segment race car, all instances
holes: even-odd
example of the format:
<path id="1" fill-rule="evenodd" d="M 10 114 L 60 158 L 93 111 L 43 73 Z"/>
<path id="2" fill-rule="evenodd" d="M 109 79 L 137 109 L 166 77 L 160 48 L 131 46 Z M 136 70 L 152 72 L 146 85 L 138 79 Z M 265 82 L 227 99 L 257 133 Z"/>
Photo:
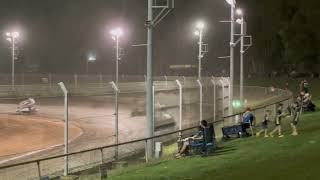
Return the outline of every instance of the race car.
<path id="1" fill-rule="evenodd" d="M 32 98 L 28 98 L 28 99 L 23 101 L 19 103 L 19 105 L 16 110 L 16 113 L 21 114 L 31 114 L 37 112 L 37 110 L 35 106 L 35 102 L 36 103 L 34 99 Z"/>

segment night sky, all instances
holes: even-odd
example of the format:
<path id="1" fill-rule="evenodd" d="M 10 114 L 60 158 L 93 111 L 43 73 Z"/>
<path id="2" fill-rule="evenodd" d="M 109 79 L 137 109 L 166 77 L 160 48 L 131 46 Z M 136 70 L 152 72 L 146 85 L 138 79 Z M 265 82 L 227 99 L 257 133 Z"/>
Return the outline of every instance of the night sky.
<path id="1" fill-rule="evenodd" d="M 146 47 L 132 47 L 133 44 L 146 43 L 146 29 L 144 25 L 147 14 L 147 0 L 141 0 L 15 0 L 3 0 L 0 9 L 0 29 L 2 34 L 10 29 L 17 29 L 22 35 L 19 45 L 20 58 L 17 62 L 18 72 L 28 72 L 31 65 L 39 65 L 39 72 L 46 73 L 85 73 L 86 60 L 88 52 L 93 51 L 97 52 L 97 62 L 90 64 L 90 73 L 105 73 L 110 74 L 114 73 L 114 44 L 108 32 L 114 27 L 120 26 L 124 28 L 125 34 L 121 43 L 124 48 L 124 55 L 121 62 L 120 69 L 120 74 L 146 74 Z M 230 9 L 224 0 L 176 0 L 176 7 L 156 28 L 154 34 L 155 40 L 154 53 L 155 75 L 173 74 L 177 75 L 182 73 L 170 71 L 169 66 L 175 64 L 197 64 L 197 38 L 193 34 L 196 20 L 202 20 L 206 23 L 205 42 L 209 42 L 209 53 L 205 55 L 203 64 L 204 72 L 211 74 L 220 74 L 224 69 L 228 72 L 229 61 L 217 59 L 218 56 L 229 56 L 229 24 L 218 23 L 222 20 L 228 20 Z M 5 36 L 0 43 L 0 73 L 10 73 L 10 58 L 9 43 L 5 41 Z"/>

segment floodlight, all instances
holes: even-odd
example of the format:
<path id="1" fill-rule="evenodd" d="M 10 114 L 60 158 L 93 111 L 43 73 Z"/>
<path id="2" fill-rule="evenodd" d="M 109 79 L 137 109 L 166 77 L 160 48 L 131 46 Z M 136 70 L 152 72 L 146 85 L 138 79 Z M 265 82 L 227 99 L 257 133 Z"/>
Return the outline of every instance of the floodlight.
<path id="1" fill-rule="evenodd" d="M 96 57 L 93 55 L 89 55 L 88 60 L 89 61 L 91 62 L 96 61 Z"/>
<path id="2" fill-rule="evenodd" d="M 201 21 L 197 23 L 196 28 L 202 30 L 204 27 L 205 26 L 203 22 L 202 23 Z"/>
<path id="3" fill-rule="evenodd" d="M 236 5 L 236 0 L 226 0 L 227 3 L 234 6 Z"/>
<path id="4" fill-rule="evenodd" d="M 122 36 L 123 32 L 121 28 L 117 28 L 112 30 L 111 29 L 110 34 L 113 36 L 119 37 Z"/>
<path id="5" fill-rule="evenodd" d="M 7 32 L 6 35 L 7 37 L 11 37 L 11 33 L 9 32 Z"/>
<path id="6" fill-rule="evenodd" d="M 13 32 L 12 35 L 13 38 L 18 38 L 20 36 L 19 32 Z"/>
<path id="7" fill-rule="evenodd" d="M 237 9 L 236 11 L 237 15 L 243 15 L 243 13 L 241 9 Z"/>
<path id="8" fill-rule="evenodd" d="M 200 34 L 200 32 L 199 31 L 195 31 L 194 34 L 194 35 L 199 36 Z"/>
<path id="9" fill-rule="evenodd" d="M 239 24 L 242 24 L 243 22 L 243 20 L 242 19 L 238 19 L 235 21 Z"/>

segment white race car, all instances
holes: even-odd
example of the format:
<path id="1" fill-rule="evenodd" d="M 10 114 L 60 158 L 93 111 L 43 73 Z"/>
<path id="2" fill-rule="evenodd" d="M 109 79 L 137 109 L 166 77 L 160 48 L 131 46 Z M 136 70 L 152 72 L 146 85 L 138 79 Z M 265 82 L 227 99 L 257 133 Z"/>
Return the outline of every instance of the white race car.
<path id="1" fill-rule="evenodd" d="M 35 113 L 37 110 L 35 106 L 35 100 L 32 98 L 28 98 L 28 99 L 23 101 L 19 103 L 19 105 L 16 110 L 17 113 L 20 114 L 28 114 Z"/>

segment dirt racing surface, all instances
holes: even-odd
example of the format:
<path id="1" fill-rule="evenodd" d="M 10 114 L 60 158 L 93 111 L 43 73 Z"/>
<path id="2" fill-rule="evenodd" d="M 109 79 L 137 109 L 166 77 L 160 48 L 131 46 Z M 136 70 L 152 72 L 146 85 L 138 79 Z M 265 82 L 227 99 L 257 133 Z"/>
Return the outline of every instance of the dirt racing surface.
<path id="1" fill-rule="evenodd" d="M 0 117 L 0 143 L 1 141 L 0 156 L 2 158 L 7 157 L 13 155 L 19 155 L 23 153 L 41 150 L 52 147 L 64 144 L 64 123 L 55 119 L 46 118 L 42 117 L 38 117 L 30 115 L 5 115 L 1 114 Z M 69 138 L 71 141 L 80 136 L 82 132 L 81 129 L 73 125 L 69 126 Z"/>
<path id="2" fill-rule="evenodd" d="M 38 112 L 33 115 L 16 115 L 15 112 L 19 100 L 0 100 L 0 142 L 2 143 L 0 147 L 0 165 L 8 164 L 52 156 L 62 154 L 63 150 L 64 130 L 64 109 L 63 98 L 43 98 L 39 99 L 35 98 Z M 77 152 L 83 150 L 114 144 L 115 140 L 114 135 L 114 102 L 113 97 L 73 97 L 69 98 L 69 141 L 69 152 Z M 144 137 L 145 117 L 131 117 L 131 107 L 135 107 L 135 100 L 130 99 L 126 100 L 120 98 L 119 111 L 119 136 L 120 142 L 127 141 Z"/>

